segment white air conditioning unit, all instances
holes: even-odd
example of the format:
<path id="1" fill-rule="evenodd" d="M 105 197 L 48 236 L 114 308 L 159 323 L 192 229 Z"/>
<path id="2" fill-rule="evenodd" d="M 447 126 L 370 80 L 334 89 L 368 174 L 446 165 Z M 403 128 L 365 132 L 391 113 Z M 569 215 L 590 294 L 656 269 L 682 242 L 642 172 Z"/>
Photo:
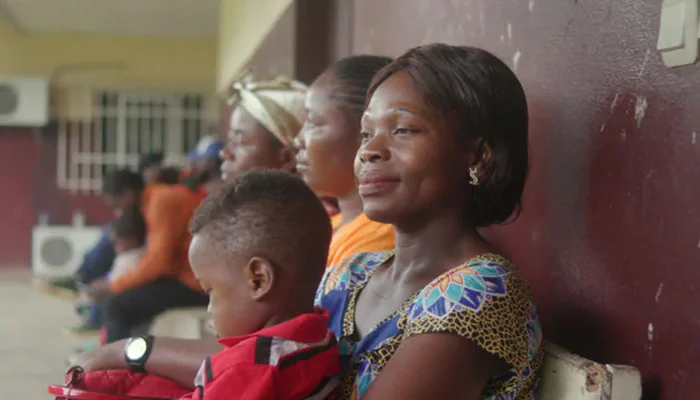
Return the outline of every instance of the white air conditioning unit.
<path id="1" fill-rule="evenodd" d="M 34 276 L 45 279 L 51 279 L 71 277 L 77 270 L 85 255 L 97 242 L 102 232 L 102 227 L 94 227 L 63 225 L 44 226 L 34 226 L 32 240 L 32 267 Z"/>
<path id="2" fill-rule="evenodd" d="M 48 123 L 49 117 L 49 82 L 47 78 L 22 77 L 6 77 L 0 76 L 0 126 L 15 126 L 38 127 L 44 126 Z"/>

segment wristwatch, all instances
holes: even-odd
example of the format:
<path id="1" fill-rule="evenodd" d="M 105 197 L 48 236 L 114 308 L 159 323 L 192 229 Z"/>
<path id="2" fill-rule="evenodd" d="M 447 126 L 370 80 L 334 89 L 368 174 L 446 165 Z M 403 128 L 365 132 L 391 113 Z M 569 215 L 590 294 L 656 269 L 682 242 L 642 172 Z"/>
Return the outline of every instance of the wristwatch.
<path id="1" fill-rule="evenodd" d="M 126 343 L 124 350 L 125 360 L 131 371 L 145 373 L 145 365 L 151 353 L 154 336 L 149 335 L 147 336 L 131 337 Z"/>

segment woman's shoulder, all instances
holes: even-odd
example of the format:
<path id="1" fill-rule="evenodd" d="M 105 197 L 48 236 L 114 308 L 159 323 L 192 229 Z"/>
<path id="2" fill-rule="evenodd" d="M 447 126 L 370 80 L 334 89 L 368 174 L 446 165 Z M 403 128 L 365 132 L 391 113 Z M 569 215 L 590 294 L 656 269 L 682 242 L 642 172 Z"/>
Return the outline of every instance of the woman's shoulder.
<path id="1" fill-rule="evenodd" d="M 407 331 L 408 335 L 444 332 L 453 333 L 474 341 L 489 352 L 499 355 L 512 365 L 523 365 L 528 363 L 539 350 L 542 334 L 536 308 L 532 300 L 529 285 L 516 267 L 505 257 L 494 254 L 483 254 L 472 259 L 463 264 L 444 273 L 427 285 L 418 293 L 410 306 L 406 317 Z"/>

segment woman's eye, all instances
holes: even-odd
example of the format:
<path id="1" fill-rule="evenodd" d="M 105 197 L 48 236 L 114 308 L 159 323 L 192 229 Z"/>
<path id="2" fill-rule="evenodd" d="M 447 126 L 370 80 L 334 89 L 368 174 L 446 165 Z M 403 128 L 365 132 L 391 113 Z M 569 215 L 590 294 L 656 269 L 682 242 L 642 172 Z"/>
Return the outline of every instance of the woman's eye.
<path id="1" fill-rule="evenodd" d="M 371 136 L 371 133 L 365 131 L 361 131 L 360 134 L 363 141 L 364 141 L 368 140 Z"/>
<path id="2" fill-rule="evenodd" d="M 393 133 L 396 135 L 397 134 L 405 134 L 410 133 L 410 130 L 407 128 L 396 128 Z"/>

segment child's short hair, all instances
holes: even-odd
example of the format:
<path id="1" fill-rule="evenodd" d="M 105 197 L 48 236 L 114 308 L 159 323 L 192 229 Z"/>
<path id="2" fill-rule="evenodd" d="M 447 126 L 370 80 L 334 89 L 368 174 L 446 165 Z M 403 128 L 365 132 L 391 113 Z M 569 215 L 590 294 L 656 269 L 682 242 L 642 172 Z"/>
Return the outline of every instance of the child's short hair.
<path id="1" fill-rule="evenodd" d="M 118 238 L 135 238 L 139 244 L 144 244 L 146 236 L 146 224 L 143 216 L 137 207 L 125 209 L 111 224 L 112 234 Z"/>
<path id="2" fill-rule="evenodd" d="M 302 268 L 313 275 L 317 273 L 319 282 L 326 264 L 332 230 L 327 213 L 315 194 L 299 177 L 285 172 L 274 170 L 259 170 L 238 176 L 234 181 L 226 184 L 205 199 L 196 211 L 190 225 L 190 230 L 193 235 L 206 235 L 218 249 L 222 250 L 224 257 L 232 253 L 246 252 L 253 256 L 264 257 L 276 266 Z"/>

